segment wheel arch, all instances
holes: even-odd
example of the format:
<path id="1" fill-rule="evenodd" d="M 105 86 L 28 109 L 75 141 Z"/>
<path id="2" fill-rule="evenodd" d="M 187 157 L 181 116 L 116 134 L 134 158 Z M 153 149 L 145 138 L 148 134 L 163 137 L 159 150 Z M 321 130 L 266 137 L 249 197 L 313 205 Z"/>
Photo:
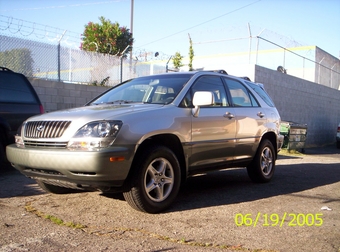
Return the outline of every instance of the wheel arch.
<path id="1" fill-rule="evenodd" d="M 133 169 L 136 169 L 134 163 L 135 162 L 143 155 L 143 151 L 151 146 L 157 145 L 161 145 L 166 147 L 168 148 L 174 153 L 178 160 L 181 172 L 181 182 L 182 182 L 186 179 L 187 173 L 185 157 L 184 150 L 179 138 L 176 135 L 172 134 L 158 134 L 160 135 L 155 135 L 148 138 L 143 141 L 138 147 L 134 156 L 133 163 L 132 161 L 130 172 L 129 170 L 129 175 L 133 173 Z"/>
<path id="2" fill-rule="evenodd" d="M 265 139 L 269 140 L 272 144 L 274 148 L 274 151 L 275 159 L 277 159 L 277 138 L 275 133 L 273 132 L 269 132 L 265 133 L 262 137 L 261 142 Z"/>

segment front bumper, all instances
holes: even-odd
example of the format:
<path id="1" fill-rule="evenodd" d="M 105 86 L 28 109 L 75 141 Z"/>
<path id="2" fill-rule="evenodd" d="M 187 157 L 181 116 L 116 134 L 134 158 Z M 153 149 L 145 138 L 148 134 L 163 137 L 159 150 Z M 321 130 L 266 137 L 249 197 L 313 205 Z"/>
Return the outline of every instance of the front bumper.
<path id="1" fill-rule="evenodd" d="M 128 174 L 132 160 L 131 148 L 123 147 L 113 147 L 98 151 L 72 151 L 65 149 L 20 148 L 13 144 L 6 147 L 7 158 L 17 170 L 28 177 L 35 179 L 40 179 L 47 182 L 50 180 L 54 182 L 58 181 L 76 184 L 80 187 L 92 187 L 96 188 L 107 187 L 118 187 L 122 186 Z"/>

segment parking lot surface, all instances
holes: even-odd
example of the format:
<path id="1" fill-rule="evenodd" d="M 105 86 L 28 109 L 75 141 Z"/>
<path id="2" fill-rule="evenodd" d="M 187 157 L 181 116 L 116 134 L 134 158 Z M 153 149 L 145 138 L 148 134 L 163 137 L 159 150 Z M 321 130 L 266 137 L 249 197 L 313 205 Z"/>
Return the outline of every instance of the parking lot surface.
<path id="1" fill-rule="evenodd" d="M 334 145 L 321 148 L 306 149 L 305 154 L 295 155 L 280 155 L 277 161 L 276 172 L 272 181 L 265 184 L 254 184 L 250 180 L 245 169 L 233 169 L 190 178 L 181 190 L 174 205 L 165 212 L 155 215 L 142 213 L 134 210 L 124 201 L 121 195 L 107 195 L 100 192 L 88 192 L 65 195 L 55 195 L 44 193 L 33 180 L 26 178 L 12 168 L 4 169 L 0 172 L 0 251 L 176 251 L 340 251 L 340 152 Z"/>

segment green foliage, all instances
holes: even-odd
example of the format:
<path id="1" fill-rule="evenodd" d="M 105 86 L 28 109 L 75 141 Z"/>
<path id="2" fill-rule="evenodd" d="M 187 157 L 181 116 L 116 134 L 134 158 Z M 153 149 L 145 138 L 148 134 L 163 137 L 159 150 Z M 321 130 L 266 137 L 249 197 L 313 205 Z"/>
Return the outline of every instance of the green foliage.
<path id="1" fill-rule="evenodd" d="M 89 22 L 85 27 L 83 35 L 83 41 L 80 48 L 87 51 L 95 51 L 101 53 L 120 56 L 124 56 L 131 50 L 131 46 L 123 55 L 121 54 L 128 45 L 132 46 L 133 40 L 132 35 L 126 27 L 120 27 L 118 22 L 113 23 L 108 19 L 101 16 L 99 19 L 101 23 L 97 23 Z"/>
<path id="2" fill-rule="evenodd" d="M 99 84 L 97 80 L 96 82 L 96 80 L 91 83 L 93 86 L 106 86 L 106 85 L 108 82 L 110 77 L 109 76 L 105 78 L 100 82 Z"/>
<path id="3" fill-rule="evenodd" d="M 194 56 L 194 52 L 192 44 L 192 40 L 190 36 L 190 33 L 189 35 L 189 41 L 190 45 L 189 50 L 189 62 L 188 67 L 189 65 L 189 71 L 192 71 L 193 69 L 193 64 L 192 64 Z"/>
<path id="4" fill-rule="evenodd" d="M 177 51 L 172 59 L 173 63 L 173 64 L 176 70 L 177 69 L 178 69 L 183 66 L 182 62 L 183 56 L 180 56 L 182 55 L 178 52 Z"/>
<path id="5" fill-rule="evenodd" d="M 13 71 L 21 73 L 27 76 L 33 76 L 33 64 L 34 62 L 30 50 L 26 48 L 21 48 L 23 49 L 16 49 L 0 52 L 1 65 L 10 69 Z"/>

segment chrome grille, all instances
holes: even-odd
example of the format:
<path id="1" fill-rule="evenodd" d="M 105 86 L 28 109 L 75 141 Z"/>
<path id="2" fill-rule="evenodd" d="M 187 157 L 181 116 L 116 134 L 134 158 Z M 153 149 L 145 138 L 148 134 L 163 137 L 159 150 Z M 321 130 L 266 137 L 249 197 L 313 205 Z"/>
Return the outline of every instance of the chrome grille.
<path id="1" fill-rule="evenodd" d="M 25 125 L 25 129 L 24 136 L 27 138 L 56 138 L 61 137 L 70 124 L 72 122 L 70 121 L 31 121 L 33 122 L 29 122 Z"/>
<path id="2" fill-rule="evenodd" d="M 29 141 L 25 140 L 24 143 L 25 146 L 28 147 L 38 147 L 55 148 L 66 148 L 68 143 L 69 142 L 47 142 Z"/>

